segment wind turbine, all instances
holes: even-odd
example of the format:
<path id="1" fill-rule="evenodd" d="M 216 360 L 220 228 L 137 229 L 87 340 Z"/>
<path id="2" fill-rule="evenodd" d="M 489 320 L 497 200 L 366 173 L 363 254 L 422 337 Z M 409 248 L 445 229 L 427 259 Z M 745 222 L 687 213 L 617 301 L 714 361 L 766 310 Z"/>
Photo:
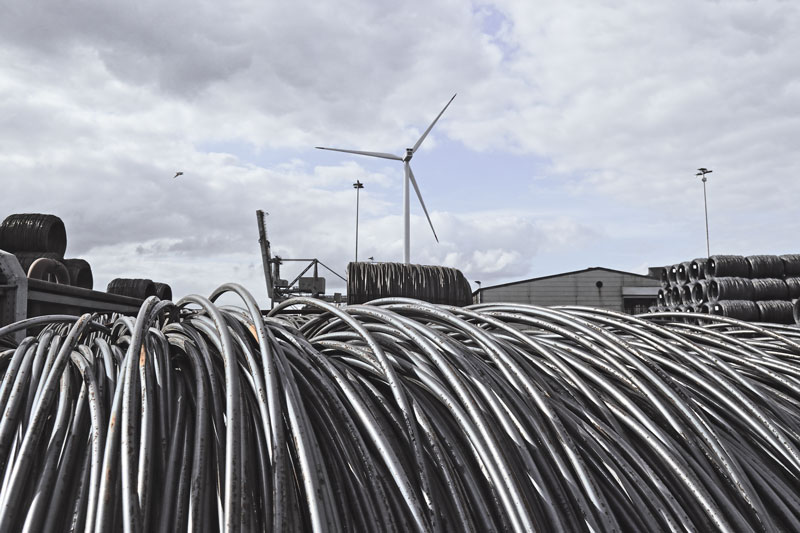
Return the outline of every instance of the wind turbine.
<path id="1" fill-rule="evenodd" d="M 402 161 L 404 166 L 403 206 L 404 210 L 404 263 L 410 264 L 410 212 L 409 183 L 412 184 L 428 221 L 437 243 L 439 242 L 434 228 L 428 213 L 415 178 L 410 166 L 410 161 L 415 153 L 441 116 L 456 96 L 455 94 L 448 102 L 415 144 L 412 148 L 407 148 L 405 156 L 401 157 L 393 154 L 376 152 L 320 147 L 315 147 L 318 149 L 334 151 L 394 160 Z"/>

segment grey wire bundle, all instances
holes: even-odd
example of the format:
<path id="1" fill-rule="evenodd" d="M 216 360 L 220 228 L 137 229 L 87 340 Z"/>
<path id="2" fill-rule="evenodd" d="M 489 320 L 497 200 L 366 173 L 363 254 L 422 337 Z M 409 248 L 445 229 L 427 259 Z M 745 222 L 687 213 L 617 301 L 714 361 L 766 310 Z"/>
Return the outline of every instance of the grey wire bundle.
<path id="1" fill-rule="evenodd" d="M 784 272 L 787 277 L 793 277 L 800 276 L 800 254 L 786 254 L 780 256 L 784 264 Z"/>
<path id="2" fill-rule="evenodd" d="M 677 265 L 676 276 L 676 280 L 677 284 L 684 286 L 688 285 L 691 280 L 691 262 L 687 261 L 681 263 Z"/>
<path id="3" fill-rule="evenodd" d="M 749 276 L 750 272 L 750 267 L 745 257 L 734 255 L 713 255 L 708 259 L 706 267 L 706 273 L 707 277 L 715 278 L 720 277 L 741 277 L 745 278 Z"/>
<path id="4" fill-rule="evenodd" d="M 142 299 L 157 295 L 157 288 L 155 284 L 151 279 L 129 278 L 115 278 L 110 281 L 107 286 L 107 292 L 111 294 L 115 294 Z"/>
<path id="5" fill-rule="evenodd" d="M 93 287 L 93 275 L 90 264 L 86 260 L 78 258 L 63 259 L 63 263 L 68 270 L 72 285 L 91 290 Z"/>
<path id="6" fill-rule="evenodd" d="M 464 276 L 458 269 L 440 266 L 382 262 L 377 263 L 367 262 L 350 262 L 347 268 L 347 296 L 349 304 L 361 304 L 385 295 L 417 298 L 434 303 L 464 306 L 472 303 L 472 296 L 469 284 Z"/>
<path id="7" fill-rule="evenodd" d="M 13 214 L 6 217 L 0 225 L 0 248 L 9 252 L 38 252 L 55 254 L 58 259 L 63 259 L 67 244 L 66 230 L 62 220 L 55 215 L 32 213 L 34 214 Z"/>
<path id="8" fill-rule="evenodd" d="M 485 304 L 462 308 L 394 298 L 340 308 L 307 297 L 287 300 L 263 317 L 253 298 L 237 284 L 221 286 L 209 299 L 191 295 L 175 303 L 147 298 L 136 317 L 43 317 L 0 328 L 0 342 L 14 331 L 37 326 L 41 332 L 0 353 L 0 470 L 4 471 L 0 502 L 0 530 L 151 531 L 686 531 L 800 530 L 800 409 L 800 332 L 795 328 L 761 325 L 717 317 L 660 313 L 639 317 L 585 308 L 546 308 L 509 304 Z M 226 292 L 240 297 L 242 308 L 216 306 L 213 301 Z M 315 311 L 298 321 L 290 312 L 298 306 Z"/>
<path id="9" fill-rule="evenodd" d="M 772 255 L 754 255 L 745 257 L 749 267 L 749 276 L 751 279 L 764 278 L 783 278 L 785 271 L 784 262 L 780 256 Z"/>
<path id="10" fill-rule="evenodd" d="M 689 267 L 688 275 L 691 282 L 695 282 L 706 279 L 707 258 L 698 258 L 691 261 Z"/>
<path id="11" fill-rule="evenodd" d="M 754 281 L 746 278 L 732 277 L 723 277 L 719 278 L 712 278 L 709 282 L 707 293 L 709 302 L 714 303 L 723 300 L 750 300 L 754 299 Z"/>
<path id="12" fill-rule="evenodd" d="M 781 300 L 769 300 L 756 302 L 759 312 L 759 321 L 766 322 L 777 324 L 794 324 L 793 305 L 791 301 Z"/>
<path id="13" fill-rule="evenodd" d="M 755 279 L 751 280 L 753 288 L 753 294 L 752 298 L 755 300 L 789 300 L 789 289 L 786 282 L 781 279 L 775 279 L 767 278 L 765 279 Z"/>

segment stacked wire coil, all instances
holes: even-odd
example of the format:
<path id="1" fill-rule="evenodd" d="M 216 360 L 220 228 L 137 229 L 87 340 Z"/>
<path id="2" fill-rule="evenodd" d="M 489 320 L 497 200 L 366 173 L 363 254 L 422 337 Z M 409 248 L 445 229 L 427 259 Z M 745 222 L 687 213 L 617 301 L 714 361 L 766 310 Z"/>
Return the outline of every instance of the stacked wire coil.
<path id="1" fill-rule="evenodd" d="M 739 256 L 733 255 L 715 255 L 707 259 L 701 258 L 662 268 L 659 275 L 662 287 L 658 294 L 656 305 L 650 308 L 651 312 L 664 311 L 688 311 L 690 307 L 693 312 L 718 314 L 739 319 L 787 324 L 800 323 L 800 304 L 796 303 L 800 295 L 800 254 L 781 255 L 768 255 Z"/>

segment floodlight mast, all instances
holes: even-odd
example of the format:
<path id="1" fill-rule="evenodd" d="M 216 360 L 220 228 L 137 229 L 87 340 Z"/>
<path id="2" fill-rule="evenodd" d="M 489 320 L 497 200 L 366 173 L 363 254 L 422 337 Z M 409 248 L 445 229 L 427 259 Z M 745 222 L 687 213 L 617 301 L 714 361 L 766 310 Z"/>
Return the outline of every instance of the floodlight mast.
<path id="1" fill-rule="evenodd" d="M 412 148 L 407 148 L 405 158 L 393 154 L 385 153 L 323 147 L 317 146 L 318 149 L 341 152 L 380 158 L 402 161 L 404 165 L 403 200 L 404 234 L 404 246 L 403 259 L 406 264 L 410 264 L 410 185 L 412 185 L 423 209 L 437 243 L 439 242 L 434 228 L 415 178 L 410 166 L 410 161 L 415 153 L 456 95 L 454 94 L 442 110 L 424 132 Z"/>
<path id="2" fill-rule="evenodd" d="M 707 258 L 711 258 L 710 257 L 709 231 L 708 226 L 707 204 L 706 187 L 706 183 L 707 181 L 706 174 L 714 172 L 710 170 L 700 167 L 696 176 L 702 176 L 704 199 L 705 221 L 707 243 Z"/>

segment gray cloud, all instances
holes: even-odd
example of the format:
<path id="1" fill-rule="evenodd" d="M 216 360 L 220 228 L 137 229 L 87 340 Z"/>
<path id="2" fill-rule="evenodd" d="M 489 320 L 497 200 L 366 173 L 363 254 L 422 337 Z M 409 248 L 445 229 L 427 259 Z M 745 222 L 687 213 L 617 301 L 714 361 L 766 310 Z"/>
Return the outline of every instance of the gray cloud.
<path id="1" fill-rule="evenodd" d="M 787 2 L 572 3 L 505 1 L 472 5 L 451 1 L 419 3 L 364 2 L 281 4 L 272 3 L 150 2 L 113 6 L 95 2 L 14 2 L 0 15 L 0 213 L 35 211 L 59 213 L 68 225 L 70 254 L 90 257 L 100 278 L 127 272 L 179 280 L 180 286 L 202 292 L 234 275 L 260 288 L 254 209 L 267 208 L 275 249 L 288 256 L 314 255 L 342 270 L 352 253 L 353 179 L 370 182 L 362 214 L 363 251 L 381 258 L 400 258 L 399 169 L 334 158 L 321 165 L 309 149 L 317 144 L 395 151 L 413 142 L 451 93 L 458 91 L 457 107 L 425 143 L 430 149 L 444 136 L 498 159 L 499 174 L 505 152 L 536 156 L 572 205 L 536 205 L 511 213 L 496 205 L 474 213 L 446 211 L 429 204 L 443 243 L 435 247 L 424 219 L 414 216 L 413 256 L 420 261 L 458 265 L 483 281 L 530 275 L 542 259 L 600 241 L 619 248 L 620 266 L 670 260 L 652 249 L 669 246 L 673 254 L 697 255 L 687 240 L 701 223 L 700 184 L 692 174 L 698 165 L 714 168 L 709 184 L 713 244 L 738 253 L 791 251 L 796 233 L 791 202 L 800 192 L 794 146 L 800 126 L 796 64 L 798 8 Z"/>

